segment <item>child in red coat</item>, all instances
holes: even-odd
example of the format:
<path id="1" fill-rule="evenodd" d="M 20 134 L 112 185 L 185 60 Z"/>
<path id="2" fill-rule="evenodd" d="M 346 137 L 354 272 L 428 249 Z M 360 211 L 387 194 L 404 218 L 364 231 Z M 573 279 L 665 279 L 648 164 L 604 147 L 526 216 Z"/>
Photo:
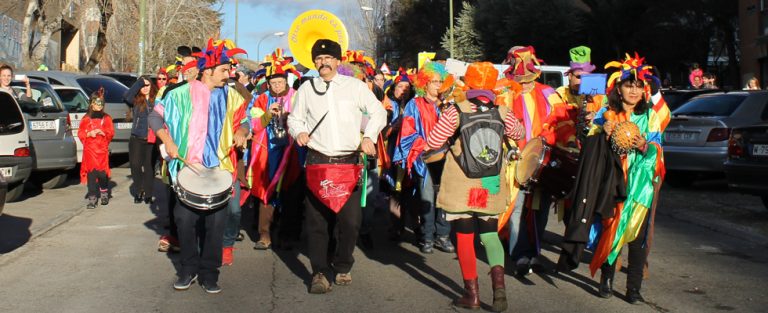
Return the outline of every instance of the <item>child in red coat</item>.
<path id="1" fill-rule="evenodd" d="M 97 204 L 97 199 L 100 197 L 102 205 L 107 205 L 109 201 L 108 184 L 110 175 L 109 158 L 109 144 L 114 135 L 114 129 L 112 119 L 109 115 L 104 112 L 104 93 L 103 88 L 92 94 L 90 104 L 88 111 L 81 121 L 78 132 L 78 136 L 83 145 L 83 154 L 80 173 L 81 183 L 87 183 L 88 193 L 88 209 L 94 209 Z"/>

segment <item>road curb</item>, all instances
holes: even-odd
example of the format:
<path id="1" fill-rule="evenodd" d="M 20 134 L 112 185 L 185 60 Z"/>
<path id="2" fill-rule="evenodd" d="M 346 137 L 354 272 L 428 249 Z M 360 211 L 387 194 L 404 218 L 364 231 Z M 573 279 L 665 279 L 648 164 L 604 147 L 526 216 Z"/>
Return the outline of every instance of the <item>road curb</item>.
<path id="1" fill-rule="evenodd" d="M 757 231 L 750 227 L 730 222 L 723 219 L 714 219 L 701 216 L 680 211 L 669 212 L 657 210 L 658 214 L 665 216 L 684 222 L 686 222 L 706 228 L 716 232 L 739 238 L 755 244 L 764 245 L 768 245 L 768 236 Z"/>

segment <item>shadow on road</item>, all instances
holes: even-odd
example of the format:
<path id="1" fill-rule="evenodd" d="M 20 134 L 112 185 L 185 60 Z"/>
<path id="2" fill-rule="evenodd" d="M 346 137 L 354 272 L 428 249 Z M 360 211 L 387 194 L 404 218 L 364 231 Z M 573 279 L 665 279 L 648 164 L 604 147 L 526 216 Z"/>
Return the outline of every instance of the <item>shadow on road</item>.
<path id="1" fill-rule="evenodd" d="M 5 214 L 0 217 L 0 254 L 4 254 L 12 251 L 22 246 L 28 242 L 31 237 L 30 226 L 32 223 L 32 219 Z"/>

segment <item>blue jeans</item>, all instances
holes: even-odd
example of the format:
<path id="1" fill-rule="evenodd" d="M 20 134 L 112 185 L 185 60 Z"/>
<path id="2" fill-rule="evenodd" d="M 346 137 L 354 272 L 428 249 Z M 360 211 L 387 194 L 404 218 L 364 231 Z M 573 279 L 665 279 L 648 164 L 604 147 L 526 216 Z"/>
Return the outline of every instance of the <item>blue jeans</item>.
<path id="1" fill-rule="evenodd" d="M 239 182 L 235 182 L 233 189 L 234 195 L 229 201 L 226 209 L 229 213 L 226 223 L 223 239 L 223 247 L 230 247 L 234 246 L 236 238 L 239 234 L 241 217 L 240 194 L 241 191 Z"/>
<path id="2" fill-rule="evenodd" d="M 540 255 L 541 244 L 547 223 L 550 209 L 553 203 L 550 195 L 542 193 L 541 197 L 539 210 L 524 208 L 521 213 L 520 220 L 520 226 L 518 232 L 517 244 L 513 248 L 511 255 L 514 262 L 522 258 L 532 258 Z M 536 192 L 541 192 L 537 190 Z"/>
<path id="3" fill-rule="evenodd" d="M 436 194 L 433 182 L 430 174 L 428 171 L 425 177 L 418 179 L 418 185 L 421 203 L 421 215 L 422 223 L 421 227 L 422 239 L 424 241 L 433 241 L 437 235 L 437 237 L 445 237 L 449 236 L 450 230 L 450 225 L 446 220 L 446 213 L 441 209 L 436 207 Z"/>
<path id="4" fill-rule="evenodd" d="M 520 225 L 521 221 L 521 217 L 525 201 L 526 193 L 522 190 L 518 192 L 514 207 L 513 212 L 510 217 L 508 223 L 510 228 L 509 231 L 509 250 L 510 255 L 512 254 L 519 238 Z"/>

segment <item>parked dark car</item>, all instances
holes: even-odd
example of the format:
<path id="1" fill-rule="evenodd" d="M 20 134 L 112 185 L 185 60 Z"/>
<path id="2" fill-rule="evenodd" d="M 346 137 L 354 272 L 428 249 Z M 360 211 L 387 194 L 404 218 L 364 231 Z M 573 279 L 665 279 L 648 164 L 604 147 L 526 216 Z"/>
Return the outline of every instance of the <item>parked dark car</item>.
<path id="1" fill-rule="evenodd" d="M 99 75 L 107 76 L 115 79 L 127 87 L 129 87 L 134 84 L 134 83 L 138 78 L 139 77 L 132 73 L 112 72 L 108 72 L 106 73 L 99 73 Z"/>
<path id="2" fill-rule="evenodd" d="M 66 182 L 68 171 L 76 166 L 77 162 L 76 144 L 72 133 L 69 115 L 55 91 L 48 83 L 30 79 L 31 99 L 25 96 L 19 98 L 19 104 L 27 120 L 31 145 L 31 152 L 33 159 L 33 166 L 32 181 L 43 188 L 59 188 Z M 26 85 L 21 82 L 12 82 L 11 87 L 20 94 L 26 94 Z"/>
<path id="3" fill-rule="evenodd" d="M 668 171 L 667 180 L 671 185 L 685 186 L 690 184 L 701 176 L 724 176 L 724 170 L 723 165 L 727 157 L 729 137 L 733 128 L 751 125 L 761 121 L 760 114 L 765 109 L 768 102 L 768 92 L 762 91 L 754 92 L 738 91 L 725 93 L 721 92 L 705 94 L 696 97 L 672 112 L 672 118 L 664 134 L 664 154 L 666 167 Z"/>
<path id="4" fill-rule="evenodd" d="M 129 108 L 123 101 L 123 96 L 129 88 L 113 78 L 101 75 L 90 75 L 59 71 L 30 71 L 22 73 L 33 79 L 38 79 L 46 81 L 50 84 L 55 85 L 61 85 L 81 88 L 88 96 L 102 87 L 105 89 L 105 112 L 109 114 L 113 119 L 115 134 L 112 141 L 109 145 L 111 154 L 128 154 L 128 144 L 132 123 L 125 118 Z"/>
<path id="5" fill-rule="evenodd" d="M 763 122 L 755 125 L 744 127 L 734 128 L 729 141 L 728 154 L 728 158 L 725 164 L 725 171 L 729 186 L 732 190 L 761 197 L 763 203 L 768 209 L 768 108 L 762 111 Z"/>
<path id="6" fill-rule="evenodd" d="M 694 97 L 700 95 L 710 93 L 718 92 L 721 90 L 715 89 L 673 89 L 662 89 L 662 94 L 666 102 L 669 109 L 673 111 L 687 102 Z"/>

